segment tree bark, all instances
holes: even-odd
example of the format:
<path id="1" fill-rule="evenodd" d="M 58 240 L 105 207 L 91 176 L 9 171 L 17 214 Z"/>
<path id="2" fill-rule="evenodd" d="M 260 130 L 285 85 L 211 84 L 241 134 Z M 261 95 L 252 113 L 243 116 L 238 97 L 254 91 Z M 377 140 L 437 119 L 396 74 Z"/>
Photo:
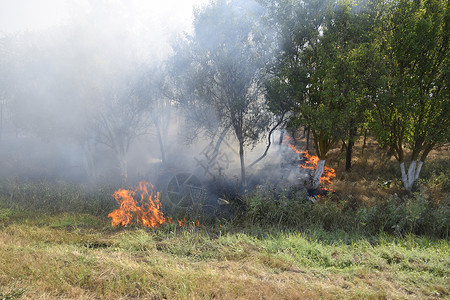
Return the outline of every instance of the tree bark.
<path id="1" fill-rule="evenodd" d="M 306 145 L 305 150 L 309 150 L 310 138 L 310 130 L 311 129 L 307 128 L 306 135 Z"/>
<path id="2" fill-rule="evenodd" d="M 243 140 L 239 140 L 239 152 L 241 168 L 241 180 L 242 188 L 245 189 L 247 188 L 246 175 L 245 169 L 244 152 L 244 144 Z"/>
<path id="3" fill-rule="evenodd" d="M 155 128 L 156 128 L 159 145 L 161 154 L 161 160 L 164 165 L 166 161 L 165 155 L 165 151 L 162 136 L 160 128 L 156 120 L 154 119 Z"/>
<path id="4" fill-rule="evenodd" d="M 128 178 L 127 165 L 127 160 L 126 155 L 118 155 L 119 157 L 119 167 L 122 180 L 122 183 L 126 183 Z"/>
<path id="5" fill-rule="evenodd" d="M 417 165 L 414 177 L 414 181 L 417 181 L 418 179 L 423 165 L 423 161 L 419 161 L 418 165 Z"/>
<path id="6" fill-rule="evenodd" d="M 417 180 L 419 177 L 423 163 L 421 160 L 417 165 L 417 161 L 413 160 L 410 164 L 409 169 L 408 167 L 408 172 L 406 173 L 405 163 L 401 161 L 400 165 L 402 180 L 404 186 L 407 191 L 409 192 L 411 191 L 414 184 Z"/>
<path id="7" fill-rule="evenodd" d="M 346 152 L 346 160 L 345 171 L 348 172 L 350 171 L 352 166 L 351 162 L 352 156 L 352 150 L 354 143 L 352 138 L 350 138 L 347 143 Z"/>
<path id="8" fill-rule="evenodd" d="M 283 142 L 284 136 L 284 129 L 282 129 L 280 133 L 279 144 L 280 146 Z"/>
<path id="9" fill-rule="evenodd" d="M 319 187 L 320 183 L 320 179 L 323 173 L 325 164 L 325 160 L 320 159 L 318 163 L 317 167 L 315 171 L 313 179 L 312 186 L 313 189 L 317 189 Z"/>
<path id="10" fill-rule="evenodd" d="M 400 165 L 402 180 L 403 183 L 406 190 L 409 191 L 409 184 L 407 176 L 405 169 L 405 165 L 404 162 L 401 162 Z"/>
<path id="11" fill-rule="evenodd" d="M 352 165 L 351 161 L 352 157 L 352 152 L 354 144 L 354 139 L 357 133 L 357 128 L 354 126 L 350 128 L 349 133 L 349 138 L 347 143 L 346 152 L 346 162 L 345 171 L 348 172 L 351 170 Z"/>
<path id="12" fill-rule="evenodd" d="M 367 129 L 364 129 L 364 133 L 363 136 L 364 136 L 362 148 L 362 154 L 364 154 L 364 151 L 366 147 L 367 139 Z"/>
<path id="13" fill-rule="evenodd" d="M 408 177 L 409 191 L 411 190 L 415 180 L 416 167 L 417 163 L 416 160 L 412 160 L 409 167 L 408 172 Z"/>

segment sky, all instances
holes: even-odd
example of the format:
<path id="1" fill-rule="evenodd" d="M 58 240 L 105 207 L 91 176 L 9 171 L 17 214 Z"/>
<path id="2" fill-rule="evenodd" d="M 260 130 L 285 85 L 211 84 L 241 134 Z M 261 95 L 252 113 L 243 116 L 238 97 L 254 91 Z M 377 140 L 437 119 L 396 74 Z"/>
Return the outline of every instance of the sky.
<path id="1" fill-rule="evenodd" d="M 137 23 L 141 22 L 153 24 L 149 21 L 153 20 L 154 30 L 167 29 L 179 30 L 181 28 L 189 28 L 192 21 L 192 10 L 195 5 L 201 5 L 207 3 L 207 0 L 131 0 L 127 1 L 123 0 L 0 0 L 0 34 L 12 34 L 25 31 L 39 31 L 69 23 L 81 15 L 103 8 L 111 8 L 120 9 L 123 13 L 131 16 L 135 19 Z"/>

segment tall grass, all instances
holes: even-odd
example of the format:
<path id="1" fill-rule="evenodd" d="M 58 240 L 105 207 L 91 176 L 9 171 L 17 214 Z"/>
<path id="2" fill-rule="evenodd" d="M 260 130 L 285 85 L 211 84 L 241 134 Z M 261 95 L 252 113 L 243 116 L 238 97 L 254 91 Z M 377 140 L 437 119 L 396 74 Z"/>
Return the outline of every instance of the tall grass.
<path id="1" fill-rule="evenodd" d="M 14 179 L 4 180 L 0 181 L 0 205 L 30 211 L 50 213 L 72 212 L 81 213 L 88 213 L 94 215 L 103 215 L 108 213 L 113 210 L 116 204 L 114 200 L 111 196 L 116 188 L 108 185 L 89 185 L 73 184 L 61 181 L 49 181 L 45 180 L 37 181 L 20 181 L 16 178 Z"/>
<path id="2" fill-rule="evenodd" d="M 363 204 L 355 205 L 351 198 L 339 199 L 332 195 L 319 198 L 316 203 L 312 203 L 305 194 L 291 198 L 286 197 L 286 191 L 279 194 L 257 191 L 246 198 L 247 212 L 243 220 L 245 225 L 254 224 L 262 226 L 271 226 L 275 225 L 290 228 L 299 228 L 303 230 L 310 228 L 322 228 L 329 231 L 335 231 L 340 230 L 348 232 L 356 232 L 368 235 L 376 235 L 382 232 L 398 235 L 417 234 L 444 238 L 448 238 L 450 227 L 450 202 L 448 198 L 437 204 L 429 200 L 424 192 L 419 191 L 411 195 L 405 195 L 401 197 L 395 194 L 386 200 L 380 200 L 371 206 Z"/>

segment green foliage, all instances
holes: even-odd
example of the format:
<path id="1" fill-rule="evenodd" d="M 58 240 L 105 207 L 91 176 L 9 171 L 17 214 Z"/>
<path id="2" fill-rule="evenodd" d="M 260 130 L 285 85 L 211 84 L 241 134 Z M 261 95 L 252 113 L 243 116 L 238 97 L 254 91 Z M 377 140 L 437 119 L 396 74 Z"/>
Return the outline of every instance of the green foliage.
<path id="1" fill-rule="evenodd" d="M 420 160 L 424 161 L 430 150 L 437 145 L 448 142 L 449 134 L 448 124 L 450 116 L 448 112 L 449 102 L 448 78 L 449 36 L 449 15 L 448 2 L 437 0 L 423 0 L 419 1 L 397 1 L 387 4 L 386 8 L 382 11 L 380 21 L 375 28 L 375 37 L 373 45 L 377 50 L 373 57 L 378 60 L 377 67 L 373 72 L 377 78 L 377 90 L 372 88 L 371 98 L 373 103 L 372 116 L 372 128 L 380 143 L 389 145 L 395 151 L 396 157 L 400 162 L 404 161 L 404 151 L 405 145 L 412 150 L 412 160 Z"/>
<path id="2" fill-rule="evenodd" d="M 255 224 L 267 225 L 269 224 L 281 226 L 289 224 L 291 226 L 299 226 L 305 223 L 304 215 L 303 213 L 299 215 L 300 212 L 310 211 L 312 206 L 311 202 L 306 200 L 306 194 L 303 194 L 297 197 L 291 198 L 287 196 L 287 190 L 283 190 L 279 195 L 272 191 L 267 193 L 261 190 L 255 192 L 246 198 L 247 211 L 247 215 L 245 216 L 250 223 Z"/>
<path id="3" fill-rule="evenodd" d="M 422 191 L 401 198 L 395 194 L 385 201 L 380 201 L 372 206 L 353 207 L 352 197 L 340 201 L 330 196 L 322 198 L 314 204 L 306 199 L 306 195 L 290 199 L 283 192 L 279 195 L 257 192 L 247 198 L 247 214 L 245 218 L 246 222 L 263 226 L 271 226 L 275 225 L 287 228 L 301 228 L 305 230 L 312 228 L 322 228 L 328 231 L 342 230 L 348 232 L 358 232 L 362 234 L 375 235 L 381 232 L 399 235 L 416 234 L 446 238 L 449 234 L 450 228 L 450 203 L 449 199 L 439 204 L 435 204 L 426 197 Z"/>

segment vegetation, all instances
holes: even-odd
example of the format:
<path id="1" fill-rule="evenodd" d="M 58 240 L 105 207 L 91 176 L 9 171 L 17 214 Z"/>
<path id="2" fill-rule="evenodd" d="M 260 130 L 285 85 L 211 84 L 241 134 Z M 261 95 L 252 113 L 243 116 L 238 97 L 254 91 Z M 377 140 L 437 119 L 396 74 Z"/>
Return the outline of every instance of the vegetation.
<path id="1" fill-rule="evenodd" d="M 297 3 L 287 0 L 268 1 L 268 7 L 281 16 L 274 17 L 275 26 L 282 27 L 279 38 L 284 41 L 279 50 L 280 61 L 275 72 L 297 103 L 293 108 L 292 120 L 298 125 L 306 126 L 312 130 L 315 150 L 320 159 L 313 185 L 317 188 L 327 153 L 341 140 L 346 151 L 346 170 L 350 171 L 353 145 L 360 125 L 370 123 L 374 135 L 381 144 L 391 147 L 400 165 L 405 190 L 411 191 L 413 185 L 418 178 L 423 164 L 428 154 L 434 147 L 448 143 L 449 132 L 447 124 L 449 120 L 448 65 L 449 49 L 449 14 L 447 1 L 364 1 L 360 2 L 348 1 L 308 1 Z M 411 163 L 407 173 L 405 169 L 404 149 L 407 145 L 411 150 Z M 281 18 L 285 19 L 281 25 L 277 22 Z"/>
<path id="2" fill-rule="evenodd" d="M 179 50 L 176 56 L 185 58 L 181 61 L 183 68 L 175 65 L 178 73 L 184 73 L 181 77 L 192 96 L 180 99 L 188 111 L 201 112 L 191 119 L 196 122 L 197 126 L 213 132 L 226 132 L 231 129 L 238 143 L 238 148 L 241 173 L 241 186 L 246 187 L 246 174 L 245 151 L 247 147 L 256 143 L 269 125 L 270 115 L 261 99 L 261 83 L 264 66 L 270 57 L 267 48 L 269 39 L 264 31 L 264 26 L 261 22 L 262 8 L 256 3 L 250 2 L 234 3 L 220 0 L 212 3 L 197 14 L 194 22 L 195 32 Z"/>
<path id="3" fill-rule="evenodd" d="M 367 298 L 449 298 L 450 253 L 449 234 L 450 227 L 449 90 L 449 2 L 440 0 L 353 1 L 306 0 L 214 1 L 194 12 L 194 32 L 179 38 L 168 61 L 142 65 L 125 43 L 109 39 L 106 35 L 80 36 L 76 28 L 66 30 L 58 48 L 50 37 L 40 41 L 35 34 L 0 38 L 1 92 L 0 140 L 1 144 L 0 193 L 0 299 L 35 298 L 43 299 L 66 298 L 72 299 L 127 298 L 171 299 L 214 298 L 224 299 Z M 127 184 L 129 154 L 136 149 L 139 166 L 150 162 L 157 179 L 169 176 L 168 164 L 178 165 L 182 150 L 167 146 L 171 133 L 183 129 L 195 137 L 200 131 L 212 147 L 205 175 L 219 158 L 219 147 L 230 132 L 232 146 L 239 149 L 240 184 L 236 195 L 209 195 L 228 208 L 223 215 L 218 203 L 215 211 L 201 211 L 200 207 L 166 209 L 167 195 L 161 193 L 163 212 L 172 221 L 152 229 L 139 226 L 113 227 L 107 216 L 118 206 L 111 195 L 121 186 L 104 183 L 120 176 L 123 185 Z M 250 165 L 246 165 L 245 150 L 266 138 L 270 147 L 275 129 L 286 129 L 311 131 L 318 162 L 311 187 L 259 185 L 248 190 L 246 169 L 265 158 L 268 151 Z M 71 143 L 79 145 L 83 163 L 63 169 L 54 162 L 53 180 L 46 180 L 45 169 L 28 163 L 27 154 L 37 152 L 33 140 L 54 141 L 71 156 Z M 337 171 L 330 192 L 318 191 L 325 161 Z M 105 41 L 134 59 L 100 58 L 99 51 Z M 192 198 L 204 196 L 201 188 L 174 179 L 179 193 L 189 193 Z M 81 177 L 95 180 L 62 181 L 62 174 L 76 167 L 85 169 Z M 157 131 L 144 150 L 131 148 L 153 128 Z M 71 47 L 72 38 L 90 41 L 76 52 Z M 59 150 L 50 146 L 41 151 L 51 157 Z M 156 148 L 162 163 L 146 152 Z M 112 177 L 100 178 L 97 167 L 102 168 Z M 135 176 L 150 177 L 144 166 Z M 215 175 L 222 178 L 224 170 L 218 165 Z M 411 156 L 408 172 L 405 166 L 406 156 Z M 3 138 L 3 122 L 10 128 Z M 71 66 L 76 64 L 79 72 L 72 71 Z M 113 160 L 118 168 L 108 167 Z M 193 127 L 183 126 L 186 119 Z M 43 78 L 41 69 L 49 70 Z"/>
<path id="4" fill-rule="evenodd" d="M 449 256 L 450 249 L 448 241 L 410 235 L 403 237 L 395 237 L 381 233 L 370 238 L 341 231 L 328 232 L 319 228 L 305 232 L 256 226 L 240 229 L 228 224 L 209 226 L 176 228 L 168 225 L 155 230 L 138 228 L 114 229 L 105 223 L 105 218 L 73 213 L 52 215 L 34 213 L 25 217 L 19 210 L 1 209 L 1 215 L 3 219 L 0 231 L 0 293 L 4 299 L 29 298 L 49 299 L 54 298 L 84 299 L 107 298 L 178 298 L 182 299 L 203 298 L 232 298 L 255 299 L 260 297 L 286 299 L 302 297 L 311 298 L 438 298 L 448 296 Z"/>
<path id="5" fill-rule="evenodd" d="M 390 166 L 371 165 L 371 161 L 355 161 L 352 173 L 366 170 L 365 188 L 356 190 L 354 179 L 344 171 L 345 166 L 336 166 L 339 175 L 333 186 L 337 192 L 322 197 L 313 205 L 305 193 L 292 194 L 288 189 L 279 193 L 264 188 L 243 196 L 247 207 L 231 218 L 212 218 L 208 215 L 179 215 L 188 219 L 185 226 L 169 224 L 153 229 L 136 226 L 113 228 L 106 216 L 116 207 L 111 186 L 87 190 L 84 186 L 46 182 L 2 182 L 0 200 L 0 294 L 4 299 L 43 298 L 93 299 L 98 298 L 213 298 L 226 299 L 233 298 L 254 299 L 263 297 L 280 299 L 305 298 L 313 299 L 358 298 L 390 298 L 397 299 L 420 298 L 438 299 L 450 296 L 448 284 L 450 248 L 448 237 L 450 227 L 449 174 L 450 161 L 436 152 L 430 152 L 430 163 L 423 169 L 423 177 L 413 194 L 403 192 L 400 181 L 389 181 L 390 175 L 386 170 L 396 171 L 394 160 Z M 195 217 L 200 219 L 200 227 L 194 226 Z M 373 168 L 372 174 L 367 174 L 369 168 Z"/>

